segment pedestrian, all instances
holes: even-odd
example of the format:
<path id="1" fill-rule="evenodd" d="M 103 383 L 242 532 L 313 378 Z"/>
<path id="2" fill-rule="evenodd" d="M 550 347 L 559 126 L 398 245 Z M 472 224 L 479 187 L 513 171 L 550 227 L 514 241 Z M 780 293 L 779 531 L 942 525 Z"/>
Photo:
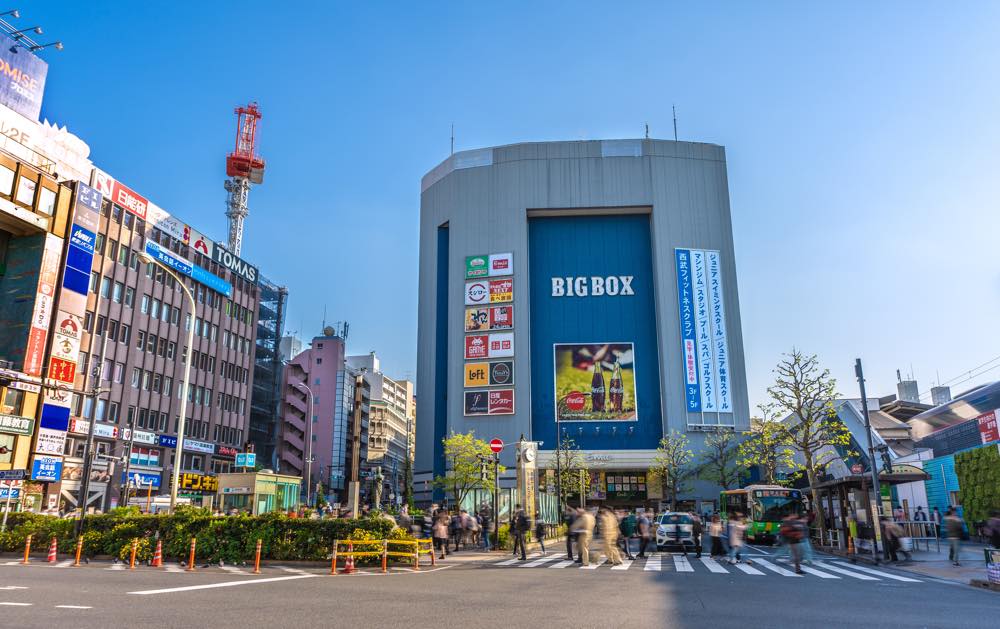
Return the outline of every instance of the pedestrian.
<path id="1" fill-rule="evenodd" d="M 803 562 L 811 565 L 813 560 L 813 548 L 811 544 L 811 537 L 810 533 L 812 524 L 817 516 L 811 508 L 802 519 L 804 535 L 800 543 L 800 547 Z"/>
<path id="2" fill-rule="evenodd" d="M 718 514 L 713 514 L 709 528 L 709 534 L 711 539 L 710 556 L 714 558 L 719 557 L 725 554 L 723 548 L 721 539 L 723 530 L 723 526 Z"/>
<path id="3" fill-rule="evenodd" d="M 635 537 L 637 526 L 637 518 L 633 513 L 629 512 L 622 517 L 619 529 L 621 534 L 621 538 L 623 542 L 625 552 L 628 559 L 633 560 L 636 558 L 631 552 L 630 543 L 631 539 Z"/>
<path id="4" fill-rule="evenodd" d="M 702 554 L 702 540 L 703 526 L 701 518 L 697 513 L 692 513 L 692 540 L 694 544 L 696 552 L 696 558 L 701 558 Z"/>
<path id="5" fill-rule="evenodd" d="M 536 512 L 535 518 L 534 531 L 535 537 L 539 543 L 542 554 L 546 554 L 546 550 L 544 545 L 544 541 L 546 530 L 546 524 L 540 512 Z"/>
<path id="6" fill-rule="evenodd" d="M 517 504 L 511 527 L 511 531 L 514 541 L 514 554 L 517 555 L 519 548 L 522 562 L 526 559 L 525 536 L 529 529 L 530 525 L 526 514 L 519 503 Z"/>
<path id="7" fill-rule="evenodd" d="M 589 548 L 595 526 L 595 518 L 587 511 L 581 508 L 577 512 L 577 516 L 574 521 L 573 530 L 576 536 L 578 546 L 580 555 L 578 562 L 585 566 L 590 564 L 590 557 Z"/>
<path id="8" fill-rule="evenodd" d="M 741 553 L 746 525 L 742 521 L 741 513 L 737 512 L 732 514 L 729 524 L 728 536 L 729 546 L 728 560 L 730 564 L 740 563 L 742 559 Z"/>
<path id="9" fill-rule="evenodd" d="M 448 549 L 449 519 L 447 513 L 438 509 L 438 515 L 433 524 L 432 529 L 434 548 L 439 551 L 439 558 L 444 559 L 446 554 L 451 554 Z"/>
<path id="10" fill-rule="evenodd" d="M 790 513 L 783 519 L 779 533 L 782 537 L 790 550 L 791 558 L 796 574 L 803 574 L 801 567 L 801 541 L 804 536 L 804 523 L 796 514 Z"/>
<path id="11" fill-rule="evenodd" d="M 492 511 L 489 506 L 483 503 L 480 510 L 480 519 L 481 535 L 484 551 L 488 551 L 491 549 L 490 534 L 492 522 Z"/>
<path id="12" fill-rule="evenodd" d="M 642 558 L 646 557 L 645 551 L 652 537 L 652 526 L 649 518 L 644 510 L 640 510 L 637 519 L 637 531 L 639 538 L 639 552 L 637 557 Z"/>
<path id="13" fill-rule="evenodd" d="M 619 565 L 623 563 L 617 546 L 618 528 L 617 519 L 611 511 L 606 508 L 602 508 L 599 512 L 599 517 L 602 539 L 604 547 L 604 553 L 608 560 L 613 565 Z"/>
<path id="14" fill-rule="evenodd" d="M 455 512 L 450 519 L 450 526 L 449 530 L 454 544 L 454 552 L 458 552 L 461 539 L 463 534 L 462 517 L 460 512 Z"/>
<path id="15" fill-rule="evenodd" d="M 949 544 L 949 558 L 955 566 L 960 566 L 960 543 L 963 535 L 964 527 L 964 523 L 954 507 L 949 507 L 945 515 L 944 524 Z"/>
<path id="16" fill-rule="evenodd" d="M 917 522 L 927 522 L 927 514 L 923 511 L 922 506 L 918 506 L 914 515 L 913 519 Z"/>
<path id="17" fill-rule="evenodd" d="M 941 537 L 942 528 L 942 519 L 941 515 L 937 506 L 935 506 L 931 514 L 931 522 L 933 523 L 935 535 L 937 537 Z"/>
<path id="18" fill-rule="evenodd" d="M 567 555 L 566 559 L 570 561 L 574 560 L 573 551 L 573 545 L 577 538 L 577 536 L 574 532 L 574 522 L 576 519 L 576 514 L 575 510 L 566 505 L 563 516 L 563 521 L 567 528 L 566 543 L 566 549 Z"/>
<path id="19" fill-rule="evenodd" d="M 901 547 L 900 538 L 902 534 L 902 530 L 899 526 L 896 521 L 883 517 L 881 520 L 884 532 L 883 536 L 885 540 L 885 548 L 888 553 L 890 562 L 898 562 L 898 552 Z"/>
<path id="20" fill-rule="evenodd" d="M 897 505 L 893 512 L 893 519 L 897 522 L 901 522 L 905 521 L 905 513 L 901 506 Z"/>

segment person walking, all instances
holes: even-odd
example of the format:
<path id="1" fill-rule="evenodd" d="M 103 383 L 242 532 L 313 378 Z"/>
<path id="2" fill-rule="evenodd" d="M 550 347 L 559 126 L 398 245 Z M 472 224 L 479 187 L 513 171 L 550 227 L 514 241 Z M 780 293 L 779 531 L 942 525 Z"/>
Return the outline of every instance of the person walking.
<path id="1" fill-rule="evenodd" d="M 630 545 L 631 539 L 635 537 L 637 526 L 637 519 L 634 513 L 628 511 L 622 518 L 619 528 L 626 556 L 630 560 L 634 560 L 635 556 L 632 554 Z"/>
<path id="2" fill-rule="evenodd" d="M 484 503 L 480 510 L 480 521 L 482 545 L 484 551 L 490 551 L 491 548 L 490 535 L 492 520 L 492 510 Z"/>
<path id="3" fill-rule="evenodd" d="M 804 536 L 804 522 L 795 514 L 789 513 L 783 520 L 779 532 L 789 549 L 792 562 L 794 566 L 796 574 L 803 574 L 801 567 L 801 541 Z"/>
<path id="4" fill-rule="evenodd" d="M 893 562 L 898 562 L 898 550 L 900 546 L 899 537 L 901 530 L 894 520 L 884 517 L 880 519 L 883 529 L 883 535 L 885 542 L 885 549 L 888 555 L 889 560 Z"/>
<path id="5" fill-rule="evenodd" d="M 617 544 L 618 533 L 619 529 L 617 518 L 609 509 L 603 508 L 599 513 L 601 533 L 604 547 L 604 553 L 608 560 L 613 565 L 619 565 L 623 563 Z"/>
<path id="6" fill-rule="evenodd" d="M 545 555 L 547 551 L 546 550 L 544 544 L 546 529 L 546 524 L 540 512 L 536 512 L 534 530 L 535 537 L 539 544 L 542 554 Z"/>
<path id="7" fill-rule="evenodd" d="M 595 518 L 587 511 L 581 508 L 577 510 L 577 516 L 572 527 L 576 537 L 580 555 L 578 562 L 585 566 L 590 564 L 590 557 L 589 548 L 595 526 Z"/>
<path id="8" fill-rule="evenodd" d="M 942 519 L 941 515 L 937 506 L 935 506 L 931 514 L 931 522 L 933 523 L 935 535 L 938 537 L 941 537 L 942 529 Z"/>
<path id="9" fill-rule="evenodd" d="M 432 525 L 432 529 L 434 548 L 438 550 L 440 559 L 444 559 L 446 554 L 451 554 L 448 549 L 449 519 L 447 513 L 439 510 L 437 517 Z"/>
<path id="10" fill-rule="evenodd" d="M 811 527 L 816 517 L 816 512 L 811 509 L 806 512 L 802 520 L 804 534 L 802 539 L 800 548 L 802 556 L 802 562 L 812 565 L 813 559 L 813 548 L 811 544 Z"/>
<path id="11" fill-rule="evenodd" d="M 452 516 L 450 520 L 449 531 L 454 544 L 454 552 L 458 552 L 461 539 L 463 534 L 462 517 L 461 513 L 456 511 Z"/>
<path id="12" fill-rule="evenodd" d="M 652 537 L 652 527 L 651 522 L 645 511 L 641 510 L 638 515 L 637 520 L 637 531 L 639 538 L 639 549 L 638 558 L 646 558 L 645 551 Z"/>
<path id="13" fill-rule="evenodd" d="M 522 561 L 526 560 L 525 534 L 528 532 L 530 526 L 526 515 L 520 504 L 515 505 L 516 510 L 511 527 L 511 531 L 514 541 L 514 553 L 516 556 L 520 548 L 520 557 Z"/>
<path id="14" fill-rule="evenodd" d="M 741 552 L 744 542 L 745 524 L 743 523 L 741 514 L 738 512 L 733 514 L 730 520 L 728 533 L 729 549 L 728 560 L 730 564 L 740 563 L 742 559 Z"/>
<path id="15" fill-rule="evenodd" d="M 565 508 L 563 515 L 563 521 L 567 528 L 566 541 L 566 549 L 567 555 L 566 559 L 570 561 L 574 560 L 573 551 L 573 545 L 577 538 L 577 536 L 573 531 L 576 518 L 576 511 L 567 505 Z"/>
<path id="16" fill-rule="evenodd" d="M 927 522 L 927 517 L 926 512 L 923 511 L 922 506 L 918 506 L 913 516 L 913 520 L 917 522 Z"/>
<path id="17" fill-rule="evenodd" d="M 721 540 L 723 529 L 722 523 L 718 514 L 713 514 L 709 529 L 709 534 L 711 539 L 710 554 L 712 558 L 723 556 L 725 554 Z"/>
<path id="18" fill-rule="evenodd" d="M 956 566 L 960 566 L 960 545 L 964 529 L 964 523 L 954 507 L 949 507 L 945 515 L 944 524 L 949 544 L 949 560 Z"/>
<path id="19" fill-rule="evenodd" d="M 701 518 L 697 513 L 691 513 L 692 523 L 692 539 L 696 552 L 696 558 L 701 558 L 702 554 L 702 542 L 703 526 Z"/>

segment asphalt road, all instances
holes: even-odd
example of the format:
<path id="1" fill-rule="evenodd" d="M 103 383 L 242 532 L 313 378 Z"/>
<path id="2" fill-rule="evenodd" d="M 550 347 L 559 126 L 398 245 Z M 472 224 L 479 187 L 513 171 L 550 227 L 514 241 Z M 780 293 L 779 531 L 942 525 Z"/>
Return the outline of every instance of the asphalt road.
<path id="1" fill-rule="evenodd" d="M 313 626 L 439 628 L 443 626 L 608 627 L 846 627 L 995 627 L 1000 595 L 885 568 L 869 574 L 824 557 L 811 574 L 795 578 L 780 573 L 783 565 L 764 555 L 753 558 L 756 575 L 724 564 L 713 564 L 661 555 L 659 563 L 636 562 L 624 570 L 613 570 L 606 564 L 592 570 L 565 565 L 557 557 L 529 560 L 527 569 L 503 556 L 480 562 L 438 564 L 438 570 L 326 576 L 326 570 L 269 567 L 259 576 L 224 571 L 217 568 L 190 573 L 139 568 L 133 572 L 94 564 L 79 568 L 60 568 L 38 563 L 28 566 L 0 564 L 0 627 L 190 627 L 199 626 L 251 628 Z"/>

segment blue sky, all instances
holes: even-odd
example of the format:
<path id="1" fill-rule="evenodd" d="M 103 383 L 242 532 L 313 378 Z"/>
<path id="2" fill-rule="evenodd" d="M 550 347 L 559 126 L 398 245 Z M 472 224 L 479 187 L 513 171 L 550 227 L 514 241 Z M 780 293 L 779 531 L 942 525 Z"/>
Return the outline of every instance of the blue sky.
<path id="1" fill-rule="evenodd" d="M 926 392 L 933 381 L 951 379 L 1000 354 L 1000 215 L 997 198 L 1000 94 L 1000 48 L 996 42 L 1000 3 L 962 3 L 960 13 L 940 4 L 904 2 L 822 7 L 797 3 L 288 3 L 250 2 L 51 2 L 21 6 L 20 26 L 44 25 L 43 41 L 62 39 L 66 50 L 43 53 L 50 65 L 43 115 L 89 142 L 95 163 L 145 196 L 219 240 L 224 238 L 224 155 L 232 148 L 235 106 L 255 98 L 262 108 L 261 150 L 268 163 L 265 183 L 252 191 L 244 254 L 290 291 L 288 329 L 308 338 L 319 331 L 322 319 L 351 321 L 350 351 L 378 350 L 388 374 L 414 376 L 417 236 L 420 177 L 448 155 L 450 124 L 456 124 L 456 149 L 539 140 L 640 137 L 647 122 L 654 137 L 672 137 L 671 104 L 677 105 L 680 138 L 726 145 L 751 403 L 762 401 L 776 360 L 793 346 L 817 354 L 839 379 L 842 392 L 854 395 L 853 359 L 864 358 L 871 394 L 895 392 L 895 370 L 912 371 Z M 957 386 L 1000 378 L 1000 367 Z"/>

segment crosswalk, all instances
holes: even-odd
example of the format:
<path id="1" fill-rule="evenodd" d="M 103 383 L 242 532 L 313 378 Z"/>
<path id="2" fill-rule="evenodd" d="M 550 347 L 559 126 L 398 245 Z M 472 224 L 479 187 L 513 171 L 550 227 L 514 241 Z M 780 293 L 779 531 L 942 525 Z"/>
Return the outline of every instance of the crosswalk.
<path id="1" fill-rule="evenodd" d="M 733 564 L 710 557 L 693 558 L 680 554 L 656 552 L 647 557 L 633 560 L 623 559 L 621 564 L 611 565 L 605 556 L 592 557 L 590 565 L 580 565 L 559 554 L 544 555 L 539 553 L 529 556 L 527 560 L 508 559 L 486 563 L 488 566 L 500 568 L 521 568 L 574 569 L 605 572 L 668 572 L 680 575 L 691 575 L 699 573 L 717 575 L 777 576 L 797 579 L 809 577 L 833 581 L 881 581 L 885 580 L 909 583 L 922 583 L 921 579 L 913 578 L 889 571 L 832 560 L 816 561 L 809 565 L 801 565 L 802 574 L 795 573 L 793 567 L 789 564 L 757 557 L 748 562 Z"/>

